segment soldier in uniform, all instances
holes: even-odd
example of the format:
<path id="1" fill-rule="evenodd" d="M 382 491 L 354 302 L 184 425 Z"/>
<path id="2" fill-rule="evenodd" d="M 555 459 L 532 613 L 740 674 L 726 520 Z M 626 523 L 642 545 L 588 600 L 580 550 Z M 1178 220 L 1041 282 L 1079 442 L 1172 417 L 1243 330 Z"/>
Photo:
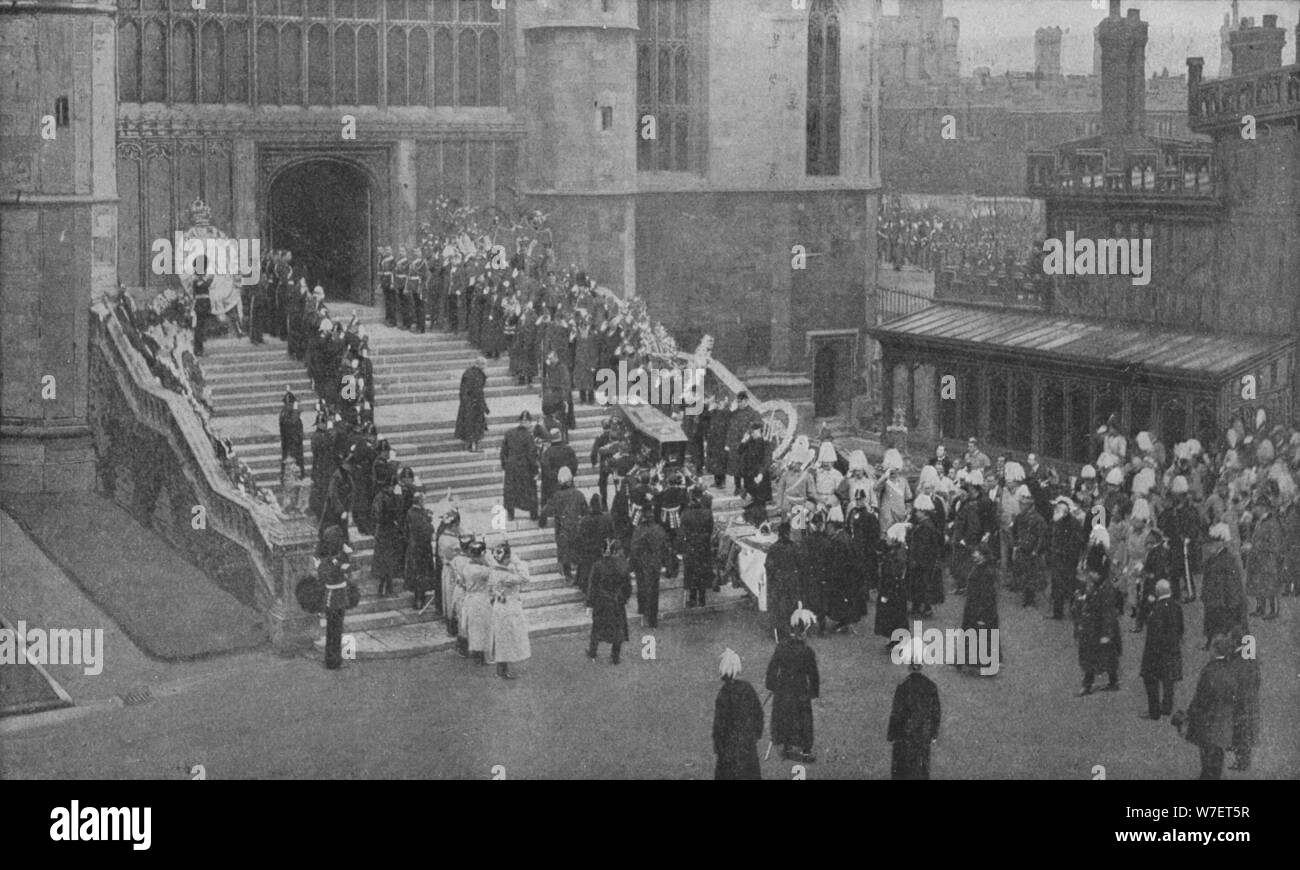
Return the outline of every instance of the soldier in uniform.
<path id="1" fill-rule="evenodd" d="M 392 484 L 378 489 L 372 503 L 372 514 L 375 525 L 374 550 L 371 567 L 371 575 L 377 582 L 377 594 L 384 596 L 392 594 L 393 580 L 404 573 L 404 518 L 403 501 L 400 484 Z"/>
<path id="2" fill-rule="evenodd" d="M 656 628 L 658 621 L 661 571 L 674 559 L 666 532 L 655 520 L 652 497 L 648 493 L 644 496 L 638 525 L 632 537 L 630 548 L 631 552 L 632 568 L 636 576 L 638 610 L 648 628 Z"/>
<path id="3" fill-rule="evenodd" d="M 385 246 L 379 249 L 380 256 L 379 267 L 380 286 L 384 304 L 385 323 L 390 326 L 396 326 L 396 300 L 394 286 L 394 273 L 396 260 L 390 247 Z"/>
<path id="4" fill-rule="evenodd" d="M 399 246 L 398 254 L 393 266 L 394 310 L 396 317 L 396 326 L 403 329 L 407 327 L 406 312 L 406 298 L 405 294 L 410 260 L 405 246 Z"/>
<path id="5" fill-rule="evenodd" d="M 413 255 L 408 265 L 404 299 L 404 312 L 406 316 L 406 325 L 411 331 L 422 333 L 426 332 L 425 307 L 426 262 L 418 246 L 412 246 Z"/>
<path id="6" fill-rule="evenodd" d="M 1172 579 L 1175 594 L 1185 603 L 1196 600 L 1195 576 L 1201 572 L 1200 514 L 1190 500 L 1188 480 L 1180 474 L 1174 478 L 1170 487 L 1174 502 L 1160 517 L 1159 524 L 1169 543 L 1176 565 Z"/>
<path id="7" fill-rule="evenodd" d="M 413 594 L 413 609 L 419 612 L 423 607 L 429 590 L 435 587 L 434 530 L 429 512 L 425 509 L 423 493 L 416 493 L 413 503 L 405 516 L 406 540 L 405 557 L 406 561 L 404 575 L 407 587 Z"/>

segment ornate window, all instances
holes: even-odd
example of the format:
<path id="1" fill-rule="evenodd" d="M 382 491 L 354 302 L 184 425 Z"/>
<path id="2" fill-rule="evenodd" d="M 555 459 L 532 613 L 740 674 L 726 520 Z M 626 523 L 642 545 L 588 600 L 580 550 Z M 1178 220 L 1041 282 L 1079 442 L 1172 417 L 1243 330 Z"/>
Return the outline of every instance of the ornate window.
<path id="1" fill-rule="evenodd" d="M 642 171 L 703 171 L 703 138 L 700 92 L 702 53 L 698 47 L 707 9 L 700 0 L 638 0 L 637 73 L 637 102 L 636 126 L 638 169 Z"/>
<path id="2" fill-rule="evenodd" d="M 840 127 L 841 105 L 840 68 L 840 21 L 834 0 L 813 0 L 809 9 L 808 42 L 806 128 L 806 174 L 816 176 L 834 176 L 840 174 Z"/>
<path id="3" fill-rule="evenodd" d="M 208 0 L 203 10 L 192 10 L 189 0 L 121 0 L 118 13 L 119 92 L 122 102 L 209 103 L 323 106 L 498 106 L 502 103 L 504 15 L 485 0 Z"/>

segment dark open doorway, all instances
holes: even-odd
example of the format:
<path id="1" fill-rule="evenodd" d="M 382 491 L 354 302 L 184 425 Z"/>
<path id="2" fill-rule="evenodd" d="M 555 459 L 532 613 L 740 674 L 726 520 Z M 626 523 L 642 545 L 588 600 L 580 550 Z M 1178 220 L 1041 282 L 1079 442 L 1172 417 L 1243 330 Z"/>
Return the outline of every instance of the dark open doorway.
<path id="1" fill-rule="evenodd" d="M 835 343 L 822 343 L 815 355 L 813 381 L 814 415 L 819 418 L 837 416 L 839 409 L 837 390 L 837 380 L 840 363 L 838 350 Z"/>
<path id="2" fill-rule="evenodd" d="M 271 248 L 291 250 L 296 275 L 305 276 L 312 286 L 319 284 L 325 290 L 327 298 L 367 304 L 373 304 L 374 281 L 372 257 L 374 224 L 372 187 L 365 172 L 353 164 L 326 158 L 296 164 L 278 174 L 271 183 L 267 204 L 268 234 Z"/>

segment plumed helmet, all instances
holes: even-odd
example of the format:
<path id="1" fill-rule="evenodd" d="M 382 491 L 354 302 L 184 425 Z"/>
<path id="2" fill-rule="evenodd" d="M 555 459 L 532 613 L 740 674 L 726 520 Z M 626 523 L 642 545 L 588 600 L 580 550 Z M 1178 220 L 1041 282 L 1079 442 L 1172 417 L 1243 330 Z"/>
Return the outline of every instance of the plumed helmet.
<path id="1" fill-rule="evenodd" d="M 984 476 L 980 469 L 974 469 L 968 474 L 967 483 L 973 487 L 982 487 L 985 485 Z"/>
<path id="2" fill-rule="evenodd" d="M 1132 484 L 1132 490 L 1135 495 L 1147 495 L 1154 487 L 1156 479 L 1154 469 L 1146 467 L 1139 470 L 1135 475 Z"/>
<path id="3" fill-rule="evenodd" d="M 833 444 L 828 441 L 823 441 L 818 449 L 817 459 L 818 463 L 834 464 L 838 458 Z"/>
<path id="4" fill-rule="evenodd" d="M 1086 465 L 1081 469 L 1080 478 L 1086 480 L 1095 479 L 1097 475 L 1096 469 L 1091 465 Z"/>
<path id="5" fill-rule="evenodd" d="M 566 466 L 560 468 L 557 474 L 557 481 L 560 486 L 570 485 L 574 479 L 571 470 Z"/>
<path id="6" fill-rule="evenodd" d="M 1213 525 L 1209 528 L 1209 537 L 1213 540 L 1223 541 L 1225 542 L 1229 541 L 1231 536 L 1229 526 L 1225 523 L 1220 522 Z"/>
<path id="7" fill-rule="evenodd" d="M 1226 433 L 1226 439 L 1227 443 L 1230 448 L 1235 448 L 1239 442 L 1240 438 L 1240 434 L 1235 427 L 1230 427 Z"/>
<path id="8" fill-rule="evenodd" d="M 1172 494 L 1184 494 L 1188 492 L 1189 486 L 1186 477 L 1179 475 L 1174 478 L 1170 486 Z"/>
<path id="9" fill-rule="evenodd" d="M 940 478 L 938 471 L 933 465 L 926 465 L 921 470 L 918 484 L 920 488 L 930 487 L 937 488 Z"/>
<path id="10" fill-rule="evenodd" d="M 1138 433 L 1136 437 L 1136 442 L 1139 449 L 1144 452 L 1150 452 L 1153 448 L 1153 442 L 1151 433 L 1144 431 Z"/>
<path id="11" fill-rule="evenodd" d="M 815 614 L 810 610 L 804 608 L 802 602 L 800 601 L 797 608 L 792 614 L 790 618 L 790 623 L 791 627 L 801 631 L 807 630 L 816 620 Z"/>
<path id="12" fill-rule="evenodd" d="M 1255 452 L 1256 459 L 1259 464 L 1264 465 L 1270 464 L 1274 461 L 1276 454 L 1274 446 L 1268 438 L 1262 440 L 1257 444 Z"/>
<path id="13" fill-rule="evenodd" d="M 1106 549 L 1110 549 L 1110 536 L 1105 526 L 1101 525 L 1096 525 L 1091 530 L 1089 536 L 1089 541 L 1090 545 L 1099 545 Z"/>
<path id="14" fill-rule="evenodd" d="M 1024 481 L 1026 476 L 1023 466 L 1019 463 L 1014 461 L 1010 461 L 1006 463 L 1003 472 L 1004 478 L 1008 484 L 1016 484 Z"/>
<path id="15" fill-rule="evenodd" d="M 863 450 L 859 449 L 853 451 L 850 455 L 848 460 L 850 471 L 864 470 L 863 471 L 869 470 L 869 463 Z"/>
<path id="16" fill-rule="evenodd" d="M 1130 517 L 1134 521 L 1150 521 L 1151 517 L 1151 511 L 1149 502 L 1145 499 L 1140 498 L 1135 500 L 1131 509 Z"/>
<path id="17" fill-rule="evenodd" d="M 733 678 L 739 675 L 742 668 L 742 664 L 740 656 L 730 648 L 726 648 L 720 658 L 719 669 L 721 677 Z"/>
<path id="18" fill-rule="evenodd" d="M 896 523 L 889 528 L 886 534 L 887 541 L 891 543 L 899 544 L 906 543 L 907 535 L 911 525 L 907 523 Z"/>
<path id="19" fill-rule="evenodd" d="M 1105 484 L 1116 486 L 1122 486 L 1124 477 L 1122 470 L 1117 467 L 1113 467 L 1106 473 Z"/>
<path id="20" fill-rule="evenodd" d="M 897 449 L 891 448 L 885 451 L 882 462 L 883 466 L 886 471 L 893 470 L 902 470 L 904 466 L 901 454 Z"/>

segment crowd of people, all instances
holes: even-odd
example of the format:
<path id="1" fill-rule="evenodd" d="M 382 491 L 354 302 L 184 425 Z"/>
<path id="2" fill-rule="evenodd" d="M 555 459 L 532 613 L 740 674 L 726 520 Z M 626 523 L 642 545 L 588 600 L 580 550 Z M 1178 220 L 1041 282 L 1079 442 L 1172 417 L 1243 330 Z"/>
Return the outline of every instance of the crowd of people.
<path id="1" fill-rule="evenodd" d="M 848 630 L 866 616 L 872 590 L 876 595 L 875 633 L 894 642 L 910 621 L 931 616 L 947 594 L 964 595 L 961 629 L 998 629 L 998 587 L 1010 589 L 1025 607 L 1044 606 L 1046 619 L 1072 620 L 1083 696 L 1093 693 L 1097 677 L 1106 676 L 1105 690 L 1118 689 L 1124 613 L 1132 620 L 1129 633 L 1146 633 L 1138 669 L 1149 698 L 1144 718 L 1156 720 L 1174 715 L 1174 684 L 1182 679 L 1183 605 L 1200 600 L 1205 649 L 1232 662 L 1232 695 L 1213 704 L 1201 695 L 1223 684 L 1212 679 L 1187 708 L 1188 738 L 1202 747 L 1204 777 L 1218 777 L 1225 749 L 1234 749 L 1237 768 L 1247 769 L 1258 732 L 1257 640 L 1250 634 L 1250 619 L 1277 619 L 1280 596 L 1300 592 L 1300 431 L 1273 425 L 1262 412 L 1252 421 L 1235 420 L 1214 454 L 1192 439 L 1169 450 L 1147 431 L 1129 441 L 1110 420 L 1096 432 L 1097 460 L 1068 479 L 1030 453 L 1022 463 L 1005 454 L 990 459 L 971 438 L 963 455 L 950 457 L 941 445 L 914 477 L 899 451 L 889 449 L 875 469 L 858 450 L 845 457 L 825 440 L 814 454 L 801 438 L 783 459 L 775 494 L 780 530 L 765 560 L 768 611 L 773 629 L 782 633 L 795 613 L 809 609 L 817 614 L 817 631 Z M 1226 706 L 1232 712 L 1227 728 L 1206 728 L 1201 719 Z"/>
<path id="2" fill-rule="evenodd" d="M 1018 209 L 1005 207 L 996 214 L 975 214 L 965 217 L 946 214 L 934 208 L 909 208 L 894 198 L 888 197 L 883 200 L 877 235 L 879 260 L 897 270 L 907 266 L 935 272 L 949 268 L 963 274 L 1009 275 L 1018 269 L 1022 271 L 1035 262 L 1044 232 L 1041 223 Z"/>

